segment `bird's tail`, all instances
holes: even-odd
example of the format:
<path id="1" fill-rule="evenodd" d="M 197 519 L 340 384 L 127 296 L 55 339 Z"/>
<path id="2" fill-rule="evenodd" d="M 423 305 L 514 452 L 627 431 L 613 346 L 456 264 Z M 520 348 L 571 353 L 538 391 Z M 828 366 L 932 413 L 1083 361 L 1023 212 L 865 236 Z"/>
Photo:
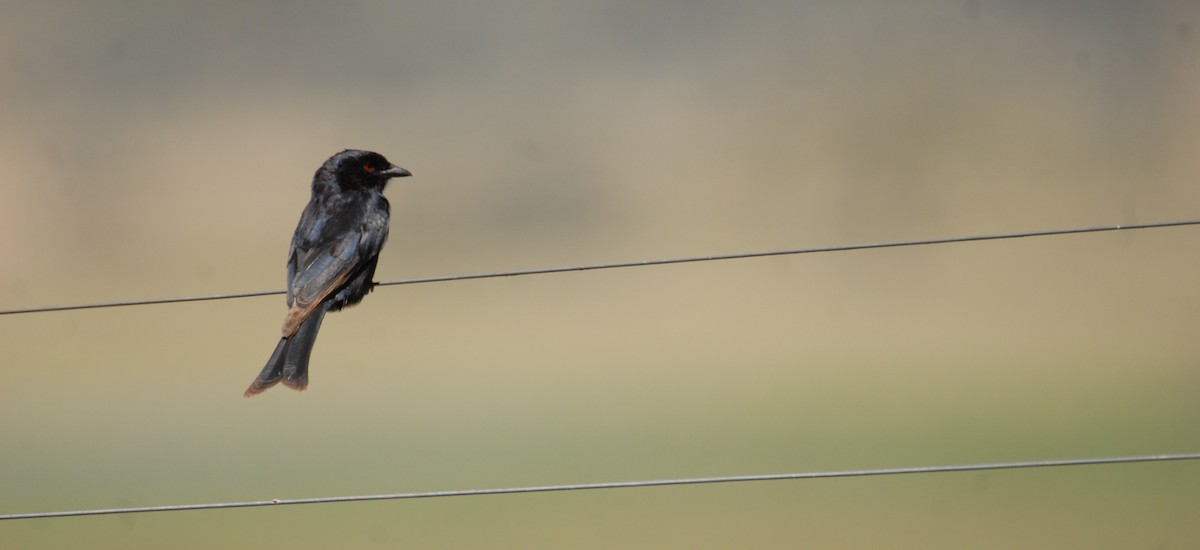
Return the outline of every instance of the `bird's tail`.
<path id="1" fill-rule="evenodd" d="M 250 397 L 258 394 L 281 382 L 286 386 L 298 391 L 306 389 L 308 382 L 308 365 L 314 343 L 327 308 L 323 306 L 317 308 L 301 325 L 293 336 L 281 338 L 275 350 L 257 377 L 244 392 L 244 397 Z"/>

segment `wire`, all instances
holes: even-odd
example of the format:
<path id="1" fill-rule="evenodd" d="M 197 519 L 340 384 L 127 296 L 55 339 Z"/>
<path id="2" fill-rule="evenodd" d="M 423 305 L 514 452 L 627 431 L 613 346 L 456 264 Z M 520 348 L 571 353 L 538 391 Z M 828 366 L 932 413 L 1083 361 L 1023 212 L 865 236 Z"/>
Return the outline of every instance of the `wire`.
<path id="1" fill-rule="evenodd" d="M 456 281 L 584 271 L 754 258 L 887 248 L 919 246 L 1036 237 L 1200 225 L 1200 220 L 1177 221 L 1033 231 L 955 237 L 816 247 L 689 257 L 556 267 L 393 280 L 380 282 L 376 286 L 388 286 Z M 91 309 L 218 300 L 286 294 L 284 290 L 260 291 L 197 296 L 110 302 L 0 310 L 0 315 L 7 315 Z"/>
<path id="2" fill-rule="evenodd" d="M 32 519 L 176 511 L 224 509 L 268 506 L 433 498 L 573 491 L 604 489 L 619 489 L 761 481 L 770 481 L 941 473 L 1115 464 L 1193 460 L 1200 459 L 1200 453 L 1157 455 L 1034 461 L 841 471 L 752 475 L 556 485 L 507 488 L 459 490 L 295 499 L 278 499 L 223 503 L 137 507 L 11 514 L 0 515 L 0 520 Z"/>
<path id="3" fill-rule="evenodd" d="M 286 294 L 285 290 L 268 290 L 226 294 L 139 300 L 107 302 L 58 306 L 52 306 L 18 309 L 0 310 L 0 315 L 6 315 L 92 309 L 161 304 L 193 302 Z"/>

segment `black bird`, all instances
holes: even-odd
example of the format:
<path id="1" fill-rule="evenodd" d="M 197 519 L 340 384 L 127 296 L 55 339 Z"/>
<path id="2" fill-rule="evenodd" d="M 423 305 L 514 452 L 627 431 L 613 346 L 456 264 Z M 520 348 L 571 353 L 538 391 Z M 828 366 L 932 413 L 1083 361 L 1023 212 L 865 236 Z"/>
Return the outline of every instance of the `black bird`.
<path id="1" fill-rule="evenodd" d="M 293 237 L 288 260 L 288 280 L 287 301 L 289 308 L 282 327 L 282 338 L 259 375 L 244 392 L 245 397 L 256 395 L 280 382 L 296 391 L 307 388 L 309 358 L 324 314 L 357 304 L 374 287 L 372 280 L 380 252 L 388 236 L 389 203 L 382 193 L 390 178 L 412 176 L 408 170 L 394 165 L 379 153 L 357 150 L 345 150 L 330 157 L 315 173 L 312 185 L 312 196 L 301 217 Z"/>

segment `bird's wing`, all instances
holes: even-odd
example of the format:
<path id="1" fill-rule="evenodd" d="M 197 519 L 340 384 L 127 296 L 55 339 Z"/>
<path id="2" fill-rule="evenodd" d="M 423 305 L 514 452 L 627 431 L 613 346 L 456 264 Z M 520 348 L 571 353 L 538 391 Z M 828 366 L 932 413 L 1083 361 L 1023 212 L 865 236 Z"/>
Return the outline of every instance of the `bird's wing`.
<path id="1" fill-rule="evenodd" d="M 288 300 L 289 310 L 284 322 L 282 332 L 285 337 L 290 337 L 323 301 L 345 284 L 365 259 L 358 244 L 370 229 L 364 226 L 362 218 L 343 203 L 314 200 L 307 205 L 294 235 L 288 263 Z"/>
<path id="2" fill-rule="evenodd" d="M 293 264 L 296 268 L 289 285 L 289 302 L 290 308 L 283 324 L 282 332 L 285 337 L 290 337 L 298 328 L 327 297 L 339 289 L 354 273 L 362 263 L 358 245 L 364 233 L 356 231 L 344 233 L 339 239 L 320 247 L 307 250 L 297 249 L 293 251 Z"/>
<path id="3" fill-rule="evenodd" d="M 306 209 L 296 230 L 288 263 L 288 300 L 289 310 L 283 325 L 283 336 L 290 337 L 321 303 L 345 284 L 364 266 L 374 261 L 387 238 L 388 230 L 387 203 L 357 203 L 347 209 L 345 204 L 319 204 L 314 201 Z"/>

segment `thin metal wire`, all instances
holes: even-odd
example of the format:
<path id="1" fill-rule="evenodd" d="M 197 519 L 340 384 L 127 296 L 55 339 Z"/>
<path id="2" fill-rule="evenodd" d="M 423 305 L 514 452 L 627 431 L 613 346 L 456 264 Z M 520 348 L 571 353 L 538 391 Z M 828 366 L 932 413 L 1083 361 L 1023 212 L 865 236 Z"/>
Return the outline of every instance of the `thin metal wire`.
<path id="1" fill-rule="evenodd" d="M 226 294 L 139 300 L 106 302 L 58 306 L 52 306 L 18 309 L 0 310 L 0 315 L 6 315 L 77 310 L 108 308 L 119 307 L 206 301 L 226 299 L 243 298 L 286 294 L 285 290 L 269 290 L 267 291 L 256 291 Z"/>
<path id="2" fill-rule="evenodd" d="M 34 519 L 157 512 L 222 509 L 289 505 L 433 498 L 573 491 L 604 489 L 619 489 L 761 481 L 770 481 L 941 473 L 1096 465 L 1195 460 L 1200 459 L 1200 453 L 1156 455 L 1015 462 L 821 472 L 750 475 L 557 485 L 505 488 L 457 490 L 293 499 L 277 499 L 239 502 L 157 506 L 7 514 L 0 515 L 0 520 Z"/>
<path id="3" fill-rule="evenodd" d="M 376 286 L 388 286 L 456 281 L 610 269 L 779 256 L 944 244 L 1089 233 L 1190 226 L 1200 225 L 1200 220 L 1182 220 L 1176 221 L 1047 230 L 966 236 L 817 247 L 650 260 L 620 262 L 442 276 L 394 280 L 379 282 Z M 0 310 L 0 315 L 7 315 L 132 306 L 220 300 L 285 294 L 284 289 L 223 294 L 108 302 Z"/>

